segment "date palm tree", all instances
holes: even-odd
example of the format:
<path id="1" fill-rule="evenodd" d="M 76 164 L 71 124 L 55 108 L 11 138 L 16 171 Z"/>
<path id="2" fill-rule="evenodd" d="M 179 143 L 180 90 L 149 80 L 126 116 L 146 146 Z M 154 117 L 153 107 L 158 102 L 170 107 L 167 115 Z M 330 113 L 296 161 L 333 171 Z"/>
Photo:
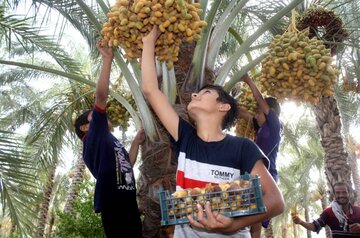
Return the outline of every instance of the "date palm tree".
<path id="1" fill-rule="evenodd" d="M 71 214 L 73 210 L 73 203 L 78 194 L 78 188 L 83 181 L 84 174 L 85 170 L 85 164 L 83 159 L 82 158 L 82 151 L 78 156 L 74 170 L 74 174 L 71 177 L 71 184 L 70 189 L 67 196 L 66 202 L 64 208 L 64 212 L 69 213 Z"/>
<path id="2" fill-rule="evenodd" d="M 18 20 L 11 16 L 0 15 L 0 23 L 8 20 L 1 29 L 5 29 L 4 36 L 13 36 L 7 38 L 6 43 L 14 42 L 14 35 L 19 38 L 27 52 L 34 52 L 30 60 L 39 55 L 38 49 L 50 59 L 45 61 L 35 60 L 30 61 L 20 57 L 9 60 L 9 56 L 0 58 L 0 65 L 20 67 L 22 71 L 26 71 L 51 78 L 61 83 L 57 93 L 52 93 L 50 98 L 42 97 L 41 100 L 49 102 L 35 120 L 30 117 L 25 117 L 34 124 L 39 126 L 32 130 L 31 142 L 39 141 L 41 145 L 37 154 L 42 155 L 46 147 L 51 148 L 49 157 L 42 157 L 50 160 L 39 161 L 47 168 L 54 164 L 52 159 L 56 157 L 67 140 L 72 142 L 76 139 L 68 133 L 72 131 L 72 116 L 89 105 L 83 104 L 81 109 L 75 107 L 77 103 L 85 98 L 86 94 L 79 92 L 78 88 L 83 85 L 87 85 L 94 90 L 96 78 L 97 58 L 95 47 L 96 39 L 100 38 L 100 31 L 102 23 L 106 21 L 105 13 L 109 11 L 109 5 L 101 0 L 94 1 L 70 0 L 63 1 L 36 0 L 32 1 L 34 9 L 47 9 L 36 13 L 46 12 L 41 18 L 36 14 L 31 18 L 35 25 L 18 24 Z M 163 75 L 168 80 L 163 80 L 163 89 L 174 103 L 177 97 L 177 102 L 186 102 L 175 106 L 183 113 L 189 93 L 195 91 L 204 84 L 205 67 L 218 72 L 214 83 L 222 85 L 229 91 L 234 87 L 243 74 L 256 66 L 264 57 L 265 46 L 272 34 L 281 32 L 281 27 L 276 27 L 280 20 L 302 1 L 296 0 L 290 2 L 274 1 L 258 1 L 256 4 L 246 0 L 218 1 L 205 1 L 200 1 L 204 10 L 203 18 L 207 21 L 208 27 L 204 29 L 201 40 L 196 44 L 183 46 L 179 62 L 175 65 L 174 70 L 168 70 L 162 65 Z M 145 236 L 152 237 L 159 233 L 159 217 L 156 191 L 160 188 L 173 186 L 176 163 L 173 159 L 168 138 L 162 127 L 158 123 L 148 107 L 139 88 L 140 80 L 139 65 L 137 61 L 126 62 L 122 51 L 118 49 L 115 53 L 114 79 L 121 74 L 125 79 L 128 87 L 134 96 L 137 106 L 138 112 L 118 93 L 112 90 L 109 94 L 124 105 L 131 115 L 136 128 L 144 127 L 149 139 L 142 152 L 142 163 L 140 167 L 139 202 L 145 212 L 145 218 L 151 229 L 145 229 Z M 80 35 L 81 40 L 76 47 L 85 46 L 81 49 L 90 55 L 91 62 L 78 60 L 77 55 L 70 55 L 57 43 L 64 39 L 68 29 L 72 29 Z M 46 37 L 33 27 L 40 24 L 40 30 L 46 27 L 46 21 L 40 21 L 51 16 L 49 12 L 56 12 L 59 16 L 55 33 L 56 38 Z M 225 38 L 227 43 L 232 41 L 235 48 L 226 50 L 222 46 Z M 67 100 L 67 93 L 71 93 L 73 100 Z M 15 54 L 12 43 L 8 51 Z M 22 2 L 13 0 L 11 5 L 16 5 Z M 235 22 L 241 22 L 245 24 L 238 26 Z M 193 54 L 192 58 L 183 56 L 188 56 L 189 52 Z M 150 215 L 152 210 L 156 211 L 154 216 Z M 156 173 L 148 173 L 153 168 Z M 247 56 L 248 61 L 244 60 L 242 56 Z M 94 67 L 86 66 L 90 62 Z M 8 71 L 14 72 L 14 68 Z M 257 57 L 252 60 L 253 55 Z"/>
<path id="3" fill-rule="evenodd" d="M 338 97 L 323 97 L 320 101 L 314 108 L 318 125 L 320 132 L 322 145 L 325 151 L 325 164 L 326 162 L 325 171 L 327 178 L 328 184 L 332 192 L 332 185 L 338 181 L 344 181 L 352 185 L 351 176 L 351 169 L 349 163 L 350 158 L 348 152 L 347 154 L 343 135 L 341 119 L 343 116 L 347 125 L 346 119 L 347 117 L 345 111 L 341 116 L 337 102 L 342 96 Z M 359 4 L 355 1 L 348 4 L 338 4 L 336 1 L 325 4 L 328 8 L 341 15 L 344 22 L 344 24 L 351 34 L 345 44 L 348 44 L 348 47 L 343 47 L 343 50 L 337 51 L 337 55 L 342 55 L 346 57 L 340 57 L 339 63 L 340 61 L 344 72 L 349 72 L 349 66 L 351 67 L 353 72 L 358 68 L 358 64 L 353 60 L 359 48 L 359 31 L 354 28 L 355 24 L 358 24 L 360 18 L 355 14 L 359 9 Z M 348 63 L 350 60 L 351 64 Z"/>

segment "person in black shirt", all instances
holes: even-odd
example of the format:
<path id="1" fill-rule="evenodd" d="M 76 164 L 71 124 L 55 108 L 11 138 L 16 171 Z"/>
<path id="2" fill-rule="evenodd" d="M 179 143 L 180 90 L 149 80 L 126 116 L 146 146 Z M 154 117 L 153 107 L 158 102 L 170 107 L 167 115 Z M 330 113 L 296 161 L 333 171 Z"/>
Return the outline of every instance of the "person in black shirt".
<path id="1" fill-rule="evenodd" d="M 134 174 L 132 168 L 136 161 L 140 144 L 144 141 L 145 137 L 143 130 L 138 131 L 128 153 L 119 140 L 111 133 L 111 124 L 107 117 L 106 110 L 106 104 L 108 96 L 111 65 L 113 58 L 113 52 L 111 48 L 102 47 L 97 43 L 97 47 L 102 56 L 103 63 L 100 75 L 96 87 L 95 105 L 93 109 L 85 112 L 76 119 L 75 126 L 75 131 L 78 136 L 83 142 L 83 158 L 87 167 L 90 171 L 96 180 L 94 199 L 94 209 L 96 213 L 100 212 L 105 233 L 108 238 L 117 237 L 126 230 L 127 234 L 131 233 L 131 237 L 142 237 L 142 226 L 136 196 L 136 191 Z M 126 216 L 126 219 L 120 219 L 120 216 Z"/>

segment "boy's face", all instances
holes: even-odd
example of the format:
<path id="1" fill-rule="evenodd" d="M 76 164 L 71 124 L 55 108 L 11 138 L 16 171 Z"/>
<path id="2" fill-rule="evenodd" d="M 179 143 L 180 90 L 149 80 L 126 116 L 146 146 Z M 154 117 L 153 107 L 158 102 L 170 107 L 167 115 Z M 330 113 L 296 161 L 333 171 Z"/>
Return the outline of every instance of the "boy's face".
<path id="1" fill-rule="evenodd" d="M 207 88 L 203 89 L 197 93 L 193 93 L 191 96 L 191 100 L 187 107 L 188 110 L 190 114 L 195 113 L 200 110 L 201 111 L 207 111 L 211 112 L 212 111 L 217 110 L 217 107 L 220 103 L 216 100 L 219 96 L 216 90 L 212 89 L 205 89 Z"/>

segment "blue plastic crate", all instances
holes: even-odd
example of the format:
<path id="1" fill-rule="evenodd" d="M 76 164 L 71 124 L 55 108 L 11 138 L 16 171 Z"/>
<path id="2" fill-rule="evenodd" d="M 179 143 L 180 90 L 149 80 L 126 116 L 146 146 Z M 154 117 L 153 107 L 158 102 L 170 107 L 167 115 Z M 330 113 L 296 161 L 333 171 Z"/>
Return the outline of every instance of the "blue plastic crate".
<path id="1" fill-rule="evenodd" d="M 160 191 L 159 198 L 160 198 L 161 216 L 161 226 L 182 224 L 189 222 L 187 216 L 191 214 L 197 221 L 197 208 L 196 204 L 199 203 L 203 205 L 209 200 L 213 211 L 220 213 L 228 217 L 234 217 L 251 215 L 266 212 L 266 208 L 264 205 L 262 196 L 261 187 L 258 176 L 252 177 L 249 173 L 241 176 L 240 181 L 249 181 L 248 187 L 227 191 L 212 192 L 203 194 L 191 195 L 180 197 L 172 197 L 173 192 L 167 191 Z"/>

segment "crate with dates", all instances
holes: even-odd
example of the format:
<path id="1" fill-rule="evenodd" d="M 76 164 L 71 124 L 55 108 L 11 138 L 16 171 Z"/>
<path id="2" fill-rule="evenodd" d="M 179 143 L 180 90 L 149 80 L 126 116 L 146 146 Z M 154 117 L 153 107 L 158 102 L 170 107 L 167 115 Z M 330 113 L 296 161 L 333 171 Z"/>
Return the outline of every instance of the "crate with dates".
<path id="1" fill-rule="evenodd" d="M 161 221 L 161 225 L 173 225 L 186 223 L 190 222 L 186 216 L 191 215 L 197 220 L 198 209 L 196 204 L 201 204 L 204 209 L 205 202 L 209 201 L 213 212 L 216 212 L 228 217 L 234 217 L 257 214 L 266 212 L 266 208 L 264 205 L 262 196 L 261 187 L 258 176 L 252 177 L 249 173 L 241 176 L 240 180 L 236 180 L 231 182 L 222 182 L 216 185 L 208 184 L 203 188 L 196 188 L 181 190 L 172 193 L 168 190 L 160 192 Z"/>

